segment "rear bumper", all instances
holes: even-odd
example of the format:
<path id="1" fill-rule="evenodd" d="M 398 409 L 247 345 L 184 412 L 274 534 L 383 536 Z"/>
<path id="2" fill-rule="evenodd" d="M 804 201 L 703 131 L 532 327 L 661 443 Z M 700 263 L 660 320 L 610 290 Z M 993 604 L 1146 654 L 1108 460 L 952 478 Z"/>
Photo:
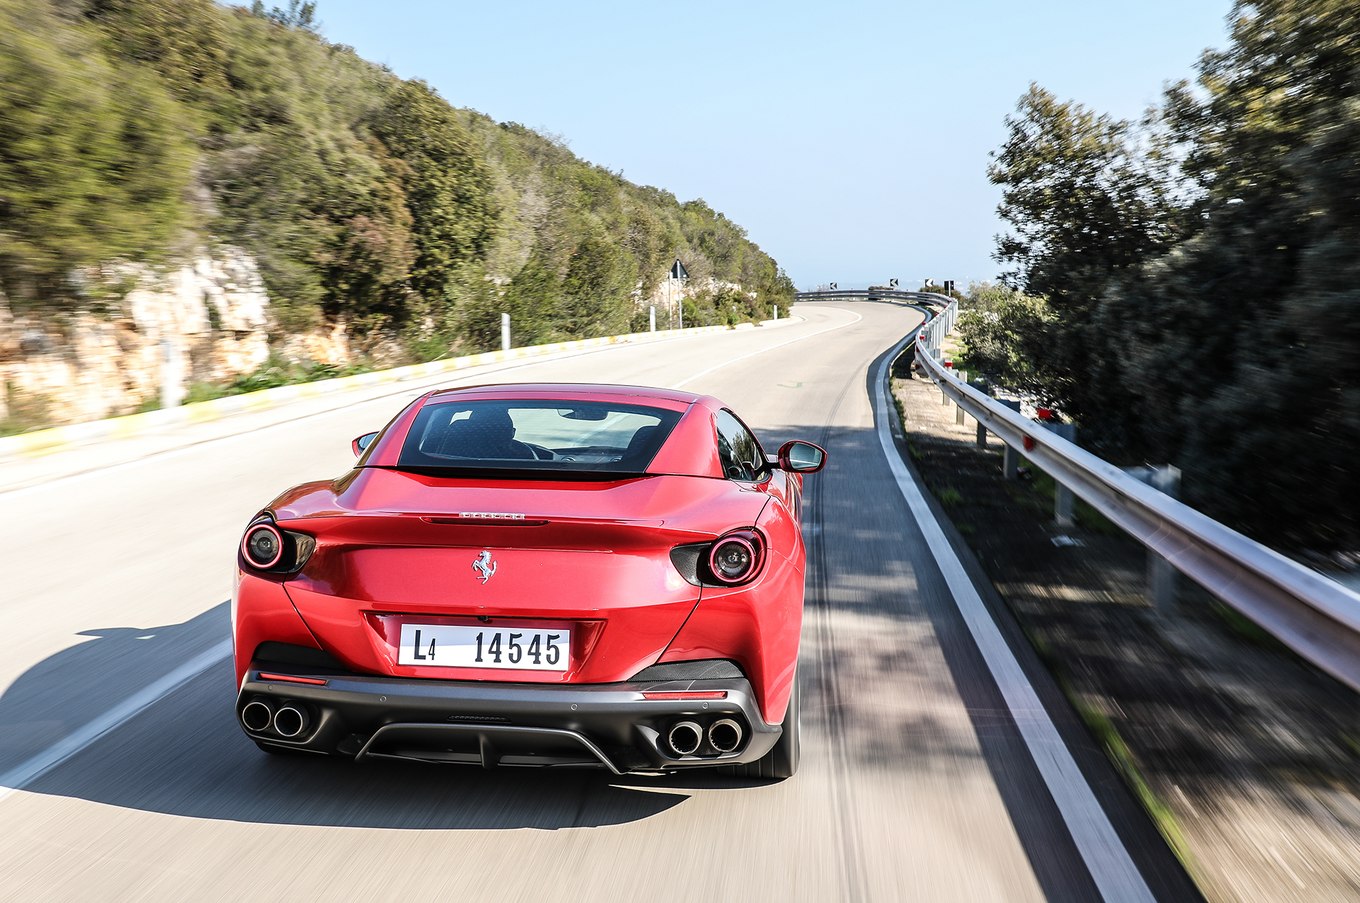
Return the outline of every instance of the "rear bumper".
<path id="1" fill-rule="evenodd" d="M 238 722 L 250 738 L 271 746 L 365 759 L 386 758 L 485 765 L 600 766 L 617 773 L 660 772 L 753 762 L 766 754 L 781 736 L 781 726 L 765 724 L 746 678 L 559 685 L 430 680 L 330 673 L 251 662 L 236 703 Z M 671 727 L 684 720 L 699 725 L 704 738 L 696 752 L 681 756 L 666 741 Z M 742 726 L 742 742 L 730 752 L 721 753 L 707 742 L 707 728 L 725 718 Z M 725 697 L 702 699 L 648 698 L 642 694 L 679 692 L 725 693 Z M 304 725 L 293 738 L 282 736 L 280 725 L 288 732 L 299 723 Z M 289 708 L 282 722 L 273 716 Z M 267 710 L 270 721 L 261 728 Z"/>

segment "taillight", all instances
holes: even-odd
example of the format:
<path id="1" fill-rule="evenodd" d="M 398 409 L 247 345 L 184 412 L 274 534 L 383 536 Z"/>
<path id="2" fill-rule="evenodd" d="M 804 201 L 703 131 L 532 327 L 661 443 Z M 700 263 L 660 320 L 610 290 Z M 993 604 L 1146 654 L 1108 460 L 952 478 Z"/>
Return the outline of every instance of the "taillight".
<path id="1" fill-rule="evenodd" d="M 723 535 L 711 545 L 707 558 L 709 574 L 719 584 L 731 586 L 748 582 L 758 574 L 764 558 L 764 545 L 758 534 L 750 530 L 739 530 Z"/>
<path id="2" fill-rule="evenodd" d="M 278 528 L 267 515 L 263 515 L 252 523 L 246 530 L 240 545 L 240 552 L 245 565 L 254 570 L 278 574 L 295 573 L 303 567 L 315 549 L 316 542 L 312 536 Z"/>
<path id="3" fill-rule="evenodd" d="M 272 524 L 262 523 L 250 527 L 242 540 L 242 553 L 249 563 L 262 570 L 267 570 L 277 565 L 283 556 L 284 547 L 282 535 Z"/>

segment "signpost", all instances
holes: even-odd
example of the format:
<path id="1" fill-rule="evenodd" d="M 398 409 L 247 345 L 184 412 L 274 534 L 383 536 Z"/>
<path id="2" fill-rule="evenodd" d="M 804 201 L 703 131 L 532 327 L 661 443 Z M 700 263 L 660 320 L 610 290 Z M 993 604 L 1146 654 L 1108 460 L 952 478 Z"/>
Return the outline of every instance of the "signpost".
<path id="1" fill-rule="evenodd" d="M 685 282 L 690 277 L 681 260 L 677 256 L 668 274 L 668 306 L 673 305 L 673 288 L 675 281 Z M 678 329 L 683 329 L 683 293 L 676 311 L 676 321 Z"/>

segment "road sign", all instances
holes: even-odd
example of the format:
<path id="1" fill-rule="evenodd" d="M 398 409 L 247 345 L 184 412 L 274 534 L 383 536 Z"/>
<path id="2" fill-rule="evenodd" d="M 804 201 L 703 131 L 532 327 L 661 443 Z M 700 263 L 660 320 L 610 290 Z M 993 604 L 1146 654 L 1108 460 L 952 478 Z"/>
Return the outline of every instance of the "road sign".
<path id="1" fill-rule="evenodd" d="M 688 279 L 689 275 L 686 269 L 678 257 L 676 259 L 669 273 L 671 279 Z"/>

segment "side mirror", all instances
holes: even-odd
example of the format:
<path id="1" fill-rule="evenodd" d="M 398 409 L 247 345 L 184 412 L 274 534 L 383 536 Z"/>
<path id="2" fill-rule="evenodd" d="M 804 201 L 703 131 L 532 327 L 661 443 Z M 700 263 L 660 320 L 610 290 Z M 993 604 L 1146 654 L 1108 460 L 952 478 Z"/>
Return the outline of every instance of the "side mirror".
<path id="1" fill-rule="evenodd" d="M 352 449 L 356 457 L 360 456 L 369 446 L 377 436 L 378 432 L 374 431 L 362 435 L 352 440 Z"/>
<path id="2" fill-rule="evenodd" d="M 785 443 L 778 451 L 778 464 L 781 470 L 796 473 L 815 473 L 824 467 L 826 460 L 826 451 L 813 443 L 797 440 Z"/>

